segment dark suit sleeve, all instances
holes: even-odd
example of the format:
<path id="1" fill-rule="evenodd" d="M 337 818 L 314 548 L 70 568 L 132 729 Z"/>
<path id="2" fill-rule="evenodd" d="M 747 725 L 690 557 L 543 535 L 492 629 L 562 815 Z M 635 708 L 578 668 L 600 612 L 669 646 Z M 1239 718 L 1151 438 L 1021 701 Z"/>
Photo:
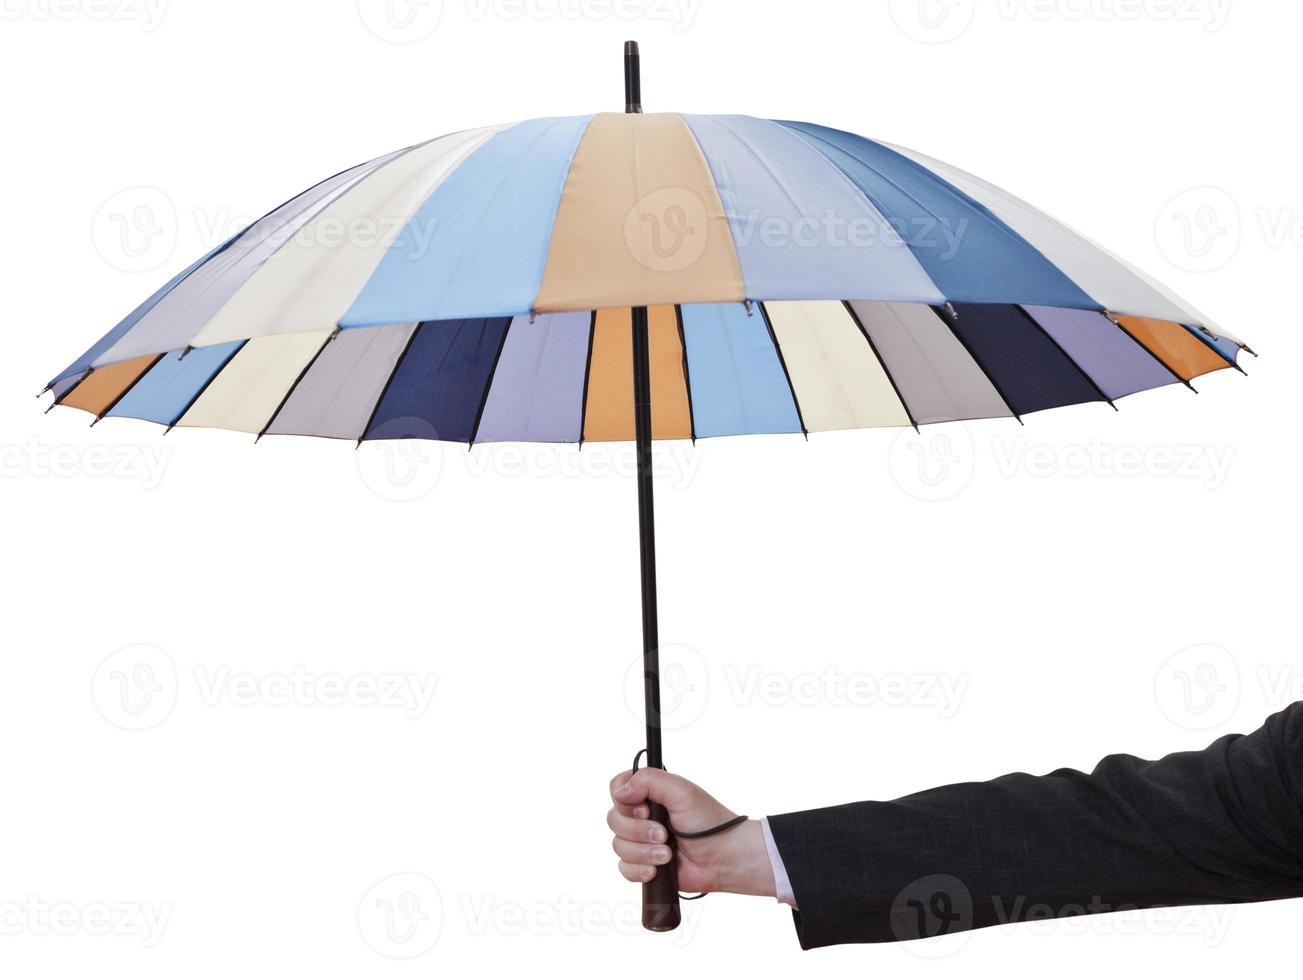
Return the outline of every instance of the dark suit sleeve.
<path id="1" fill-rule="evenodd" d="M 800 943 L 806 949 L 842 943 L 901 941 L 1031 919 L 1149 907 L 1253 902 L 1303 896 L 1303 706 L 1301 702 L 1272 717 L 1254 734 L 1221 738 L 1203 751 L 1179 753 L 1152 762 L 1121 754 L 1104 759 L 1091 774 L 1065 769 L 1040 777 L 1017 773 L 986 782 L 947 786 L 889 802 L 864 802 L 768 818 L 799 909 L 794 915 Z"/>

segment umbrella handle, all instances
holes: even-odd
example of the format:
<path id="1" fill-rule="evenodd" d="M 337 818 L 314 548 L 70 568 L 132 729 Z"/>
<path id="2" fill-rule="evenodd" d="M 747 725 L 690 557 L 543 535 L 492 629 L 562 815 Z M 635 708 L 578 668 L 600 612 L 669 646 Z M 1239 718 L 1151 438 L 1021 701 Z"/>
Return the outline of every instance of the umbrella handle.
<path id="1" fill-rule="evenodd" d="M 642 925 L 648 930 L 661 932 L 674 930 L 680 923 L 681 917 L 677 873 L 677 852 L 669 863 L 658 867 L 656 877 L 642 885 Z M 658 803 L 648 800 L 651 820 L 658 822 L 669 830 L 670 825 L 666 809 Z M 667 844 L 673 849 L 674 841 L 672 832 Z"/>

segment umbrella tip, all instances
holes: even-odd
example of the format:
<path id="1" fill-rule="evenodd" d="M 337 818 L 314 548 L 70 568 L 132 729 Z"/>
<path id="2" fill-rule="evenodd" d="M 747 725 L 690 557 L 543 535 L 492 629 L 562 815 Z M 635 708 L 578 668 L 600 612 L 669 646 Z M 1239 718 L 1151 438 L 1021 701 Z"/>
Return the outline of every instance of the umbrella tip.
<path id="1" fill-rule="evenodd" d="M 625 113 L 642 113 L 640 78 L 640 62 L 639 47 L 637 41 L 625 41 L 624 53 Z"/>

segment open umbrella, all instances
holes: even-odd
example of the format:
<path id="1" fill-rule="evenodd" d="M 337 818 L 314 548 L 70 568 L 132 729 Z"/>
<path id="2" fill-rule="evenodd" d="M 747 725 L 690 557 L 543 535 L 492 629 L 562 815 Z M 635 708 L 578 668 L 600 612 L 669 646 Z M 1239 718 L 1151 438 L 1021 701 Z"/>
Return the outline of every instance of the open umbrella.
<path id="1" fill-rule="evenodd" d="M 626 113 L 539 119 L 454 133 L 355 166 L 293 198 L 181 272 L 50 382 L 56 405 L 166 425 L 366 440 L 424 438 L 468 443 L 636 440 L 644 649 L 647 764 L 662 767 L 652 470 L 651 440 L 925 424 L 964 419 L 1011 417 L 1066 405 L 1105 402 L 1235 366 L 1242 344 L 1146 276 L 1036 209 L 974 176 L 915 152 L 818 125 L 734 116 L 641 114 L 638 45 L 624 46 Z M 672 930 L 680 919 L 672 864 L 644 887 L 644 925 Z"/>

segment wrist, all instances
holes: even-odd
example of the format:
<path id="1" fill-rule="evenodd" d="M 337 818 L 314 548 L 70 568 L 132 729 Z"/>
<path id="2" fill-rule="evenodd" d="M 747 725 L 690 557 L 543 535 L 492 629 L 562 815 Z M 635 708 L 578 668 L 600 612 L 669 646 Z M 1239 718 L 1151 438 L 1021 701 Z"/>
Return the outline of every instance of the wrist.
<path id="1" fill-rule="evenodd" d="M 720 837 L 721 847 L 716 866 L 718 870 L 717 886 L 713 890 L 737 894 L 776 897 L 776 888 L 774 875 L 764 838 L 760 820 L 750 819 Z"/>

